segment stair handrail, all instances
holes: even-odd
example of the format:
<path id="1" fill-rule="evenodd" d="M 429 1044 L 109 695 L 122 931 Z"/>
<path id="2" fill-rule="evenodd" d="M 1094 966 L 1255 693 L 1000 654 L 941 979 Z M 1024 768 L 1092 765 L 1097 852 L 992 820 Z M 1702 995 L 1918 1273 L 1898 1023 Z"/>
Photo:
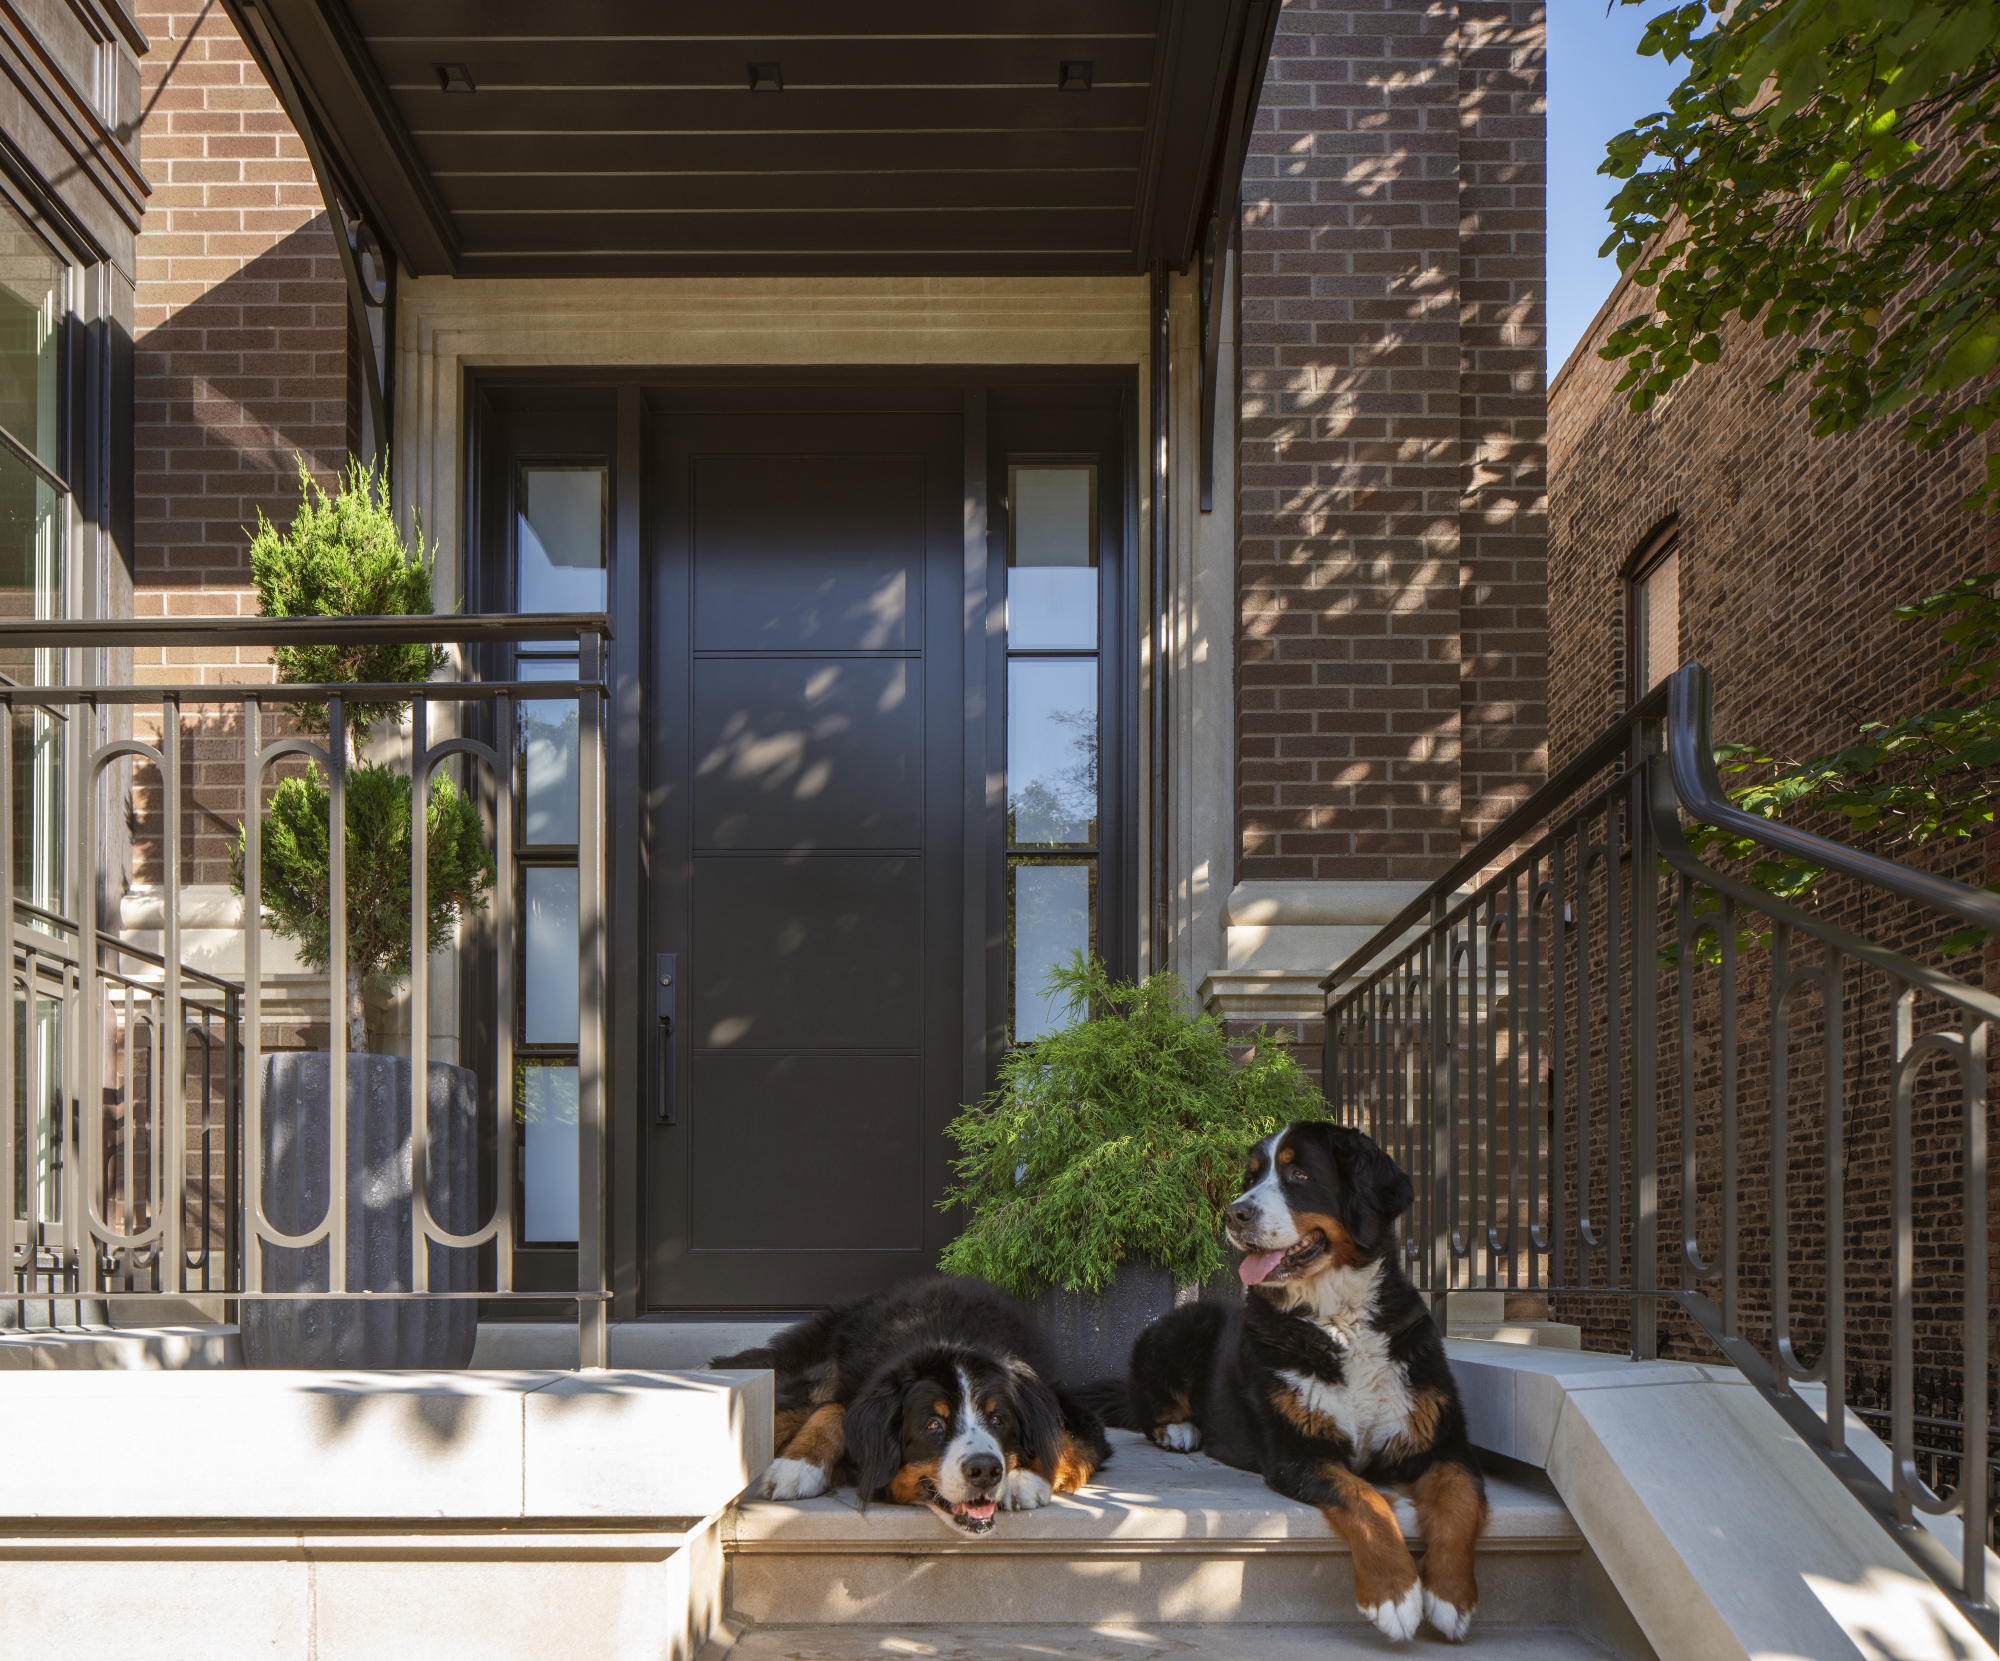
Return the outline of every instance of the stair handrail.
<path id="1" fill-rule="evenodd" d="M 1690 663 L 1638 701 L 1326 977 L 1326 1081 L 1337 1118 L 1373 1133 L 1409 1168 L 1419 1199 L 1400 1226 L 1413 1277 L 1438 1306 L 1452 1290 L 1487 1285 L 1628 1298 L 1634 1360 L 1657 1355 L 1657 1309 L 1679 1306 L 1988 1640 L 2000 1641 L 2000 1615 L 1987 1586 L 1988 1461 L 1985 1075 L 1988 1041 L 2000 1027 L 2000 999 L 1982 987 L 1875 943 L 1695 857 L 1682 817 L 1853 879 L 1941 916 L 2000 933 L 2000 896 L 1742 810 L 1722 789 L 1710 737 L 1711 678 Z M 1850 1448 L 1845 1401 L 1845 1171 L 1847 975 L 1886 976 L 1895 1022 L 1887 1106 L 1891 1153 L 1891 1469 L 1885 1482 Z M 1934 1057 L 1955 1062 L 1960 1128 L 1963 1438 L 1958 1485 L 1941 1497 L 1921 1480 L 1914 1458 L 1912 1107 L 1918 1071 Z M 1737 1318 L 1738 918 L 1768 920 L 1771 1313 L 1771 1356 L 1743 1336 Z M 1825 1336 L 1817 1362 L 1807 1365 L 1791 1332 L 1788 1173 L 1798 1126 L 1814 1128 L 1824 1153 Z M 1787 1078 L 1795 1000 L 1817 998 L 1825 1094 L 1816 1120 L 1791 1108 Z M 1678 1076 L 1679 1273 L 1660 1273 L 1662 1109 Z M 1704 1258 L 1700 1244 L 1697 1144 L 1720 1129 L 1720 1246 Z M 1718 1066 L 1697 1081 L 1696 975 L 1711 963 L 1719 971 Z M 1955 1554 L 1922 1519 L 1956 1514 L 1963 1530 Z M 1547 1084 L 1547 1199 L 1540 1198 L 1541 1094 Z M 1661 1004 L 1662 969 L 1676 976 L 1678 1011 Z M 1704 1120 L 1696 1091 L 1719 1091 L 1719 1109 Z M 1803 1400 L 1796 1385 L 1822 1382 L 1824 1407 Z M 1570 1144 L 1572 1024 L 1576 1147 Z M 1528 1101 L 1524 1213 L 1522 1100 Z M 1663 1041 L 1677 1013 L 1679 1046 Z"/>

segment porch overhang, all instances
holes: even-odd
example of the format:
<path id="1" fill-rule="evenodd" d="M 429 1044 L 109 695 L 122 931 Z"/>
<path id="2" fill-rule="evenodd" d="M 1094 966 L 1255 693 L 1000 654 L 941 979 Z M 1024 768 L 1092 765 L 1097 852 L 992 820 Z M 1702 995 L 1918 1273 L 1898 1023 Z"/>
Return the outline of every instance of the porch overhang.
<path id="1" fill-rule="evenodd" d="M 224 0 L 294 121 L 318 140 L 338 192 L 413 275 L 1097 275 L 1186 268 L 1201 252 L 1212 219 L 1233 209 L 1279 0 L 973 0 L 946 8 L 900 0 L 862 0 L 837 10 L 793 0 L 752 0 L 722 9 L 650 0 L 576 0 L 555 12 L 526 0 Z"/>

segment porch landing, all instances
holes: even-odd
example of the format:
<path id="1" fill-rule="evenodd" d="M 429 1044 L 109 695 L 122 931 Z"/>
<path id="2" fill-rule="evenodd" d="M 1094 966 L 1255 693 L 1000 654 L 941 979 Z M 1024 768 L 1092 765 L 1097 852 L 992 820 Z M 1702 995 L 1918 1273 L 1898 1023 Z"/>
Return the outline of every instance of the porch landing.
<path id="1" fill-rule="evenodd" d="M 1092 1485 L 1034 1512 L 1008 1515 L 982 1540 L 956 1537 L 925 1509 L 887 1505 L 861 1510 L 851 1489 L 801 1503 L 741 1501 L 722 1520 L 729 1611 L 744 1628 L 731 1661 L 771 1661 L 796 1653 L 842 1661 L 867 1654 L 1006 1656 L 1052 1640 L 1051 1654 L 1104 1657 L 1215 1647 L 1192 1628 L 1227 1625 L 1245 1655 L 1289 1656 L 1305 1638 L 1277 1628 L 1307 1628 L 1323 1655 L 1330 1628 L 1346 1632 L 1370 1654 L 1377 1637 L 1355 1611 L 1350 1555 L 1314 1508 L 1275 1495 L 1259 1478 L 1198 1455 L 1170 1454 L 1133 1433 L 1113 1431 L 1113 1457 Z M 1578 1625 L 1593 1613 L 1593 1592 L 1603 1582 L 1577 1525 L 1538 1472 L 1489 1474 L 1492 1520 L 1480 1547 L 1480 1629 Z M 1398 1500 L 1398 1514 L 1413 1548 L 1422 1549 L 1408 1503 Z M 1009 1636 L 999 1629 L 1026 1623 L 1040 1629 Z"/>

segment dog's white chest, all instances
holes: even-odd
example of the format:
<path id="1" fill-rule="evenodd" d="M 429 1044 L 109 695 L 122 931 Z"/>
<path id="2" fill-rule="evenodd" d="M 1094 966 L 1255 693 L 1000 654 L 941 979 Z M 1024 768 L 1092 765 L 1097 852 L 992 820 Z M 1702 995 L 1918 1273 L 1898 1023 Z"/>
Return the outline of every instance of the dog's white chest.
<path id="1" fill-rule="evenodd" d="M 1414 1402 L 1405 1371 L 1391 1356 L 1388 1339 L 1370 1324 L 1375 1275 L 1371 1273 L 1352 1297 L 1327 1300 L 1308 1317 L 1326 1334 L 1341 1358 L 1343 1377 L 1336 1385 L 1297 1371 L 1280 1374 L 1307 1409 L 1331 1421 L 1361 1456 L 1373 1455 L 1406 1430 Z"/>

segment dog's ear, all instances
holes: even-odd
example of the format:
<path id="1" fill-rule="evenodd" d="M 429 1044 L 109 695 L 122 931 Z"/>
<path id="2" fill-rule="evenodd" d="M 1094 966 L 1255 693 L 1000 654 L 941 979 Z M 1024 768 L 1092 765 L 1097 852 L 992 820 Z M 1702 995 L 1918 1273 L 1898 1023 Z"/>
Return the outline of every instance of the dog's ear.
<path id="1" fill-rule="evenodd" d="M 1356 1244 L 1365 1251 L 1372 1251 L 1389 1228 L 1413 1203 L 1414 1191 L 1409 1178 L 1372 1139 L 1352 1131 L 1343 1139 L 1347 1145 L 1342 1149 L 1348 1216 L 1343 1220 Z"/>
<path id="2" fill-rule="evenodd" d="M 873 1381 L 847 1409 L 842 1427 L 846 1454 L 856 1469 L 858 1498 L 863 1509 L 894 1477 L 902 1463 L 902 1405 L 906 1382 L 897 1373 L 885 1373 Z"/>
<path id="3" fill-rule="evenodd" d="M 1029 1457 L 1046 1479 L 1052 1480 L 1063 1451 L 1064 1427 L 1060 1402 L 1051 1386 L 1026 1364 L 1018 1361 L 1010 1364 L 1014 1398 L 1020 1419 L 1022 1440 Z"/>

